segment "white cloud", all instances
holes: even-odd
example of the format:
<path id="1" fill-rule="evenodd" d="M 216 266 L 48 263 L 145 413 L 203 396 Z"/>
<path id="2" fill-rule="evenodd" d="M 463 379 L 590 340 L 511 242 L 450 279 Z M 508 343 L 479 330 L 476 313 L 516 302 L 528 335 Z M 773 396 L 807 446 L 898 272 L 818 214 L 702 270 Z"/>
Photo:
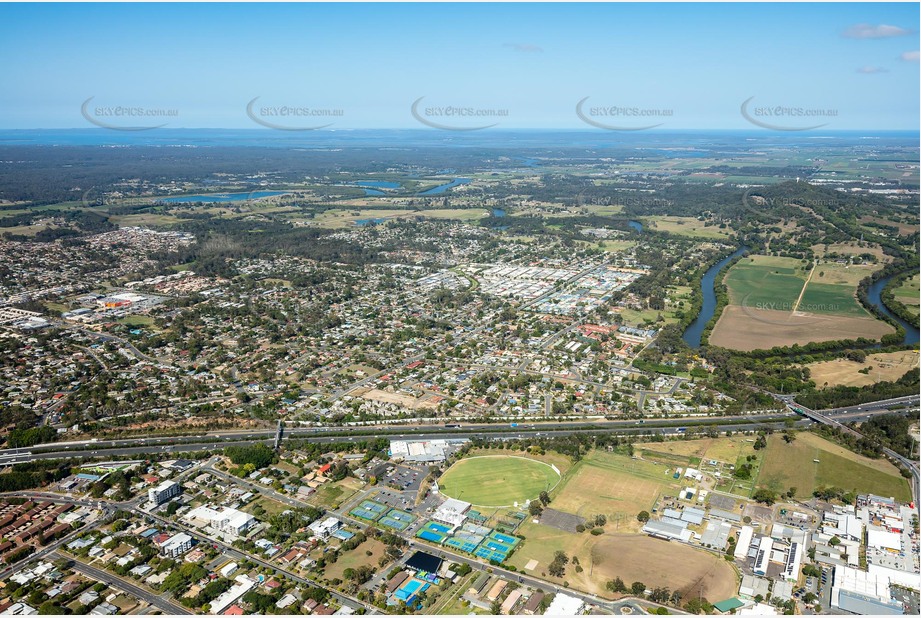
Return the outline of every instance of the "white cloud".
<path id="1" fill-rule="evenodd" d="M 864 74 L 869 74 L 888 73 L 888 70 L 886 68 L 873 66 L 865 66 L 857 69 L 857 73 Z"/>
<path id="2" fill-rule="evenodd" d="M 911 31 L 897 26 L 887 25 L 884 24 L 876 25 L 862 23 L 852 26 L 843 32 L 843 36 L 847 38 L 862 39 L 875 39 L 896 37 L 909 35 Z"/>
<path id="3" fill-rule="evenodd" d="M 543 52 L 543 50 L 540 46 L 528 43 L 506 43 L 502 46 L 513 49 L 516 51 L 524 53 L 536 53 Z"/>
<path id="4" fill-rule="evenodd" d="M 900 55 L 900 59 L 904 61 L 911 62 L 919 62 L 919 55 L 921 52 L 917 51 L 911 51 L 905 52 Z"/>

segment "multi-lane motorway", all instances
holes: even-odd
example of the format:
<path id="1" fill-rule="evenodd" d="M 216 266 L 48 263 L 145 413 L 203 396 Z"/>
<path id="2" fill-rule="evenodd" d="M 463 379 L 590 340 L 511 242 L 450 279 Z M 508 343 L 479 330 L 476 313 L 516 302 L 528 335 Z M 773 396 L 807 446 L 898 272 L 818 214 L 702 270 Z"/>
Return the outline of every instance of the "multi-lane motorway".
<path id="1" fill-rule="evenodd" d="M 628 435 L 678 434 L 698 426 L 724 431 L 742 431 L 762 429 L 768 427 L 781 428 L 793 418 L 799 426 L 806 426 L 814 421 L 841 426 L 845 423 L 865 421 L 875 415 L 901 411 L 916 414 L 920 396 L 913 395 L 854 406 L 818 411 L 804 418 L 791 411 L 757 415 L 606 421 L 577 421 L 534 423 L 522 423 L 514 425 L 484 424 L 463 425 L 459 428 L 447 428 L 437 425 L 422 425 L 359 427 L 298 427 L 285 429 L 284 439 L 295 439 L 319 443 L 332 443 L 382 437 L 426 440 L 452 438 L 457 439 L 484 437 L 495 439 L 513 439 L 528 436 L 562 436 L 580 433 L 618 433 Z M 231 443 L 241 445 L 273 442 L 275 430 L 259 430 L 212 433 L 207 435 L 141 438 L 94 441 L 58 442 L 5 450 L 0 455 L 0 466 L 39 459 L 143 456 L 158 452 L 182 453 L 211 449 Z"/>

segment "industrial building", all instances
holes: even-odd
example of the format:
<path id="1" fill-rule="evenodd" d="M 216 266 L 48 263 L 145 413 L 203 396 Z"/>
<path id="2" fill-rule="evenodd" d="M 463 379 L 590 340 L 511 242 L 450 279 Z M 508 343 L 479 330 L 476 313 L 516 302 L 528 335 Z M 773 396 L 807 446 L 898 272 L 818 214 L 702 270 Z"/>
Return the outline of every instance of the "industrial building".
<path id="1" fill-rule="evenodd" d="M 890 586 L 891 580 L 889 575 L 878 571 L 870 572 L 843 566 L 835 566 L 832 583 L 831 604 L 834 608 L 859 614 L 888 615 L 900 615 L 904 613 L 902 604 L 894 599 L 890 592 Z"/>
<path id="2" fill-rule="evenodd" d="M 545 612 L 545 615 L 552 616 L 571 616 L 581 614 L 584 608 L 584 603 L 581 599 L 561 593 L 556 594 L 552 602 Z"/>

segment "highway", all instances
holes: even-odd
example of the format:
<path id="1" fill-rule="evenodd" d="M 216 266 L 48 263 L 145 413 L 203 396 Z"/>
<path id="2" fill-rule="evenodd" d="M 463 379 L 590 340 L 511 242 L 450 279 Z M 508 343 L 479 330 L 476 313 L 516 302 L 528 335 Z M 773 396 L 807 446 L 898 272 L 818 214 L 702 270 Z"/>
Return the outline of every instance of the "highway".
<path id="1" fill-rule="evenodd" d="M 13 455 L 46 451 L 63 452 L 78 450 L 99 450 L 142 445 L 148 450 L 163 449 L 185 443 L 204 444 L 221 444 L 228 441 L 269 439 L 275 436 L 275 428 L 240 431 L 214 432 L 202 435 L 160 436 L 105 440 L 89 440 L 45 443 L 28 447 L 5 449 L 2 454 Z M 797 415 L 787 411 L 777 411 L 772 413 L 731 416 L 658 418 L 619 420 L 601 420 L 595 419 L 542 422 L 524 420 L 516 424 L 523 430 L 527 427 L 530 432 L 551 432 L 580 428 L 588 431 L 630 429 L 640 426 L 651 428 L 681 425 L 709 425 L 739 421 L 746 418 L 763 420 L 793 418 Z M 510 427 L 511 423 L 481 423 L 471 424 L 461 423 L 463 431 L 445 428 L 439 423 L 420 424 L 352 426 L 334 427 L 285 427 L 285 440 L 293 437 L 310 439 L 330 437 L 323 434 L 330 434 L 341 439 L 365 436 L 378 437 L 382 436 L 403 437 L 407 434 L 429 433 L 438 432 L 442 438 L 455 437 L 457 433 L 472 434 L 491 433 Z"/>
<path id="2" fill-rule="evenodd" d="M 297 427 L 285 429 L 284 440 L 296 439 L 319 443 L 333 443 L 381 437 L 427 440 L 440 439 L 467 439 L 475 437 L 489 437 L 495 439 L 515 439 L 530 435 L 564 436 L 580 433 L 617 433 L 629 435 L 679 434 L 679 426 L 689 428 L 697 426 L 736 431 L 758 430 L 769 427 L 782 428 L 788 419 L 798 419 L 798 426 L 808 425 L 792 411 L 759 415 L 601 421 L 524 422 L 518 427 L 502 424 L 465 424 L 459 429 L 447 429 L 439 425 L 344 427 Z M 142 456 L 164 451 L 179 453 L 219 448 L 229 443 L 238 445 L 271 444 L 276 430 L 265 429 L 190 436 L 159 437 L 93 441 L 58 442 L 4 450 L 0 455 L 0 466 L 38 459 L 81 458 L 116 456 Z M 914 395 L 854 406 L 820 411 L 823 417 L 811 416 L 812 420 L 840 425 L 846 422 L 862 422 L 875 415 L 890 413 L 889 407 L 901 407 L 907 413 L 918 407 L 919 396 Z M 792 397 L 777 396 L 789 406 Z"/>
<path id="3" fill-rule="evenodd" d="M 131 456 L 144 457 L 156 452 L 167 452 L 171 454 L 184 453 L 222 448 L 223 444 L 211 442 L 195 442 L 156 446 L 142 446 L 120 447 L 94 450 L 79 448 L 33 452 L 26 449 L 21 452 L 0 457 L 0 467 L 29 461 L 68 458 L 97 458 Z M 483 437 L 497 440 L 508 439 L 522 439 L 529 435 L 562 436 L 589 433 L 608 433 L 643 436 L 664 435 L 680 435 L 679 427 L 669 427 L 661 428 L 640 426 L 611 428 L 584 428 L 550 432 L 539 427 L 510 429 L 506 431 L 485 433 L 474 432 L 446 433 L 441 432 L 425 433 L 413 433 L 409 436 L 391 434 L 391 438 L 410 437 L 415 440 L 464 439 Z M 786 425 L 781 421 L 767 422 L 752 422 L 705 426 L 720 431 L 753 431 L 766 428 L 783 429 Z M 314 436 L 297 438 L 307 442 L 329 444 L 375 438 L 376 436 L 359 435 L 354 437 L 342 436 Z M 227 444 L 248 446 L 260 443 L 272 446 L 274 438 L 267 437 L 236 441 Z M 811 422 L 799 418 L 797 425 L 803 427 L 808 426 Z"/>

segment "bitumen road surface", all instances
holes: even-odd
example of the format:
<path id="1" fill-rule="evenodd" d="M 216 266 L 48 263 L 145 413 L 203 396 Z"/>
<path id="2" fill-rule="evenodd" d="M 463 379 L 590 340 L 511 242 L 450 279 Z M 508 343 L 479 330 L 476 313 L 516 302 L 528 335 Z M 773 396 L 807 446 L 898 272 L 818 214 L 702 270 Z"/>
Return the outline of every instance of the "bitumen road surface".
<path id="1" fill-rule="evenodd" d="M 93 567 L 75 559 L 55 553 L 51 557 L 56 560 L 62 558 L 68 560 L 72 569 L 81 573 L 92 579 L 103 582 L 111 586 L 122 590 L 130 595 L 142 600 L 168 614 L 173 615 L 190 615 L 194 613 L 180 605 L 155 594 L 109 572 Z"/>

